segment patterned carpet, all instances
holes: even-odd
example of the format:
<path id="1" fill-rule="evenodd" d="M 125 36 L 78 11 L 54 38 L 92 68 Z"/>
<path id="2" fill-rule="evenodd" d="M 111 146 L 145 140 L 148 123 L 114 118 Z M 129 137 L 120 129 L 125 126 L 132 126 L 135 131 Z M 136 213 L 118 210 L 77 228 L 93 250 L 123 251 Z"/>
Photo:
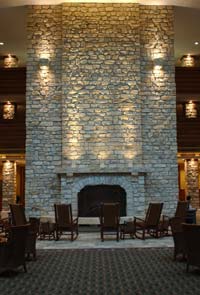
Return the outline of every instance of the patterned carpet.
<path id="1" fill-rule="evenodd" d="M 192 272 L 188 274 L 185 271 L 185 263 L 177 262 L 173 262 L 173 248 L 142 248 L 140 249 L 98 249 L 76 250 L 39 250 L 38 253 L 37 261 L 27 263 L 28 271 L 26 274 L 21 271 L 16 275 L 10 277 L 0 276 L 0 294 L 3 295 L 58 295 L 66 294 L 97 295 L 170 295 L 193 295 L 200 294 L 200 274 Z"/>

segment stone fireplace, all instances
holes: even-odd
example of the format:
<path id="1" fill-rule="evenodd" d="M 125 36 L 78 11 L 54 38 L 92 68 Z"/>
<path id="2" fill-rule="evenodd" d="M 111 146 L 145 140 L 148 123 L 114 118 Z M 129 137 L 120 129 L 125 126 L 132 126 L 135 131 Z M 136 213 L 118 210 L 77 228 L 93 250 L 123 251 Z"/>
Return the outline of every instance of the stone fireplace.
<path id="1" fill-rule="evenodd" d="M 89 173 L 89 175 L 85 174 L 79 175 L 74 174 L 72 177 L 66 174 L 62 174 L 61 179 L 61 197 L 60 201 L 71 203 L 74 209 L 74 213 L 78 215 L 78 194 L 87 186 L 111 186 L 115 187 L 118 186 L 123 190 L 125 194 L 126 210 L 126 215 L 130 216 L 134 210 L 140 214 L 144 212 L 145 204 L 144 174 L 142 172 L 140 175 L 136 173 L 100 173 L 102 174 L 94 173 Z"/>
<path id="2" fill-rule="evenodd" d="M 176 128 L 176 110 L 173 47 L 173 8 L 169 6 L 148 6 L 136 4 L 106 3 L 67 3 L 54 6 L 29 6 L 28 21 L 27 106 L 26 117 L 27 130 L 26 151 L 26 207 L 29 214 L 38 214 L 32 208 L 40 208 L 49 214 L 53 213 L 54 202 L 71 202 L 74 214 L 78 214 L 78 193 L 87 186 L 119 186 L 126 192 L 126 216 L 142 214 L 150 201 L 163 201 L 166 214 L 174 209 L 177 197 Z M 45 69 L 38 67 L 42 58 L 49 59 L 49 67 Z"/>

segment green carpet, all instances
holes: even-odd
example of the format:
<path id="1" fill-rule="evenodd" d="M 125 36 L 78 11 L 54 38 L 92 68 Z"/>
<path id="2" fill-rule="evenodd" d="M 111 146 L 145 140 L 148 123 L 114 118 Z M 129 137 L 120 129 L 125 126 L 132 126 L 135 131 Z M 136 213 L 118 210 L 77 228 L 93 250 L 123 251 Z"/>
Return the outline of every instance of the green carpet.
<path id="1" fill-rule="evenodd" d="M 21 271 L 16 275 L 11 277 L 0 276 L 0 295 L 21 295 L 25 294 L 38 295 L 42 294 L 47 295 L 77 294 L 86 295 L 100 294 L 105 295 L 129 295 L 127 294 L 136 295 L 193 295 L 200 294 L 200 275 L 196 273 L 191 273 L 187 274 L 185 271 L 185 263 L 175 262 L 172 260 L 173 254 L 173 249 L 169 248 L 142 248 L 138 249 L 107 249 L 73 250 L 38 250 L 37 262 L 27 262 L 28 274 Z"/>

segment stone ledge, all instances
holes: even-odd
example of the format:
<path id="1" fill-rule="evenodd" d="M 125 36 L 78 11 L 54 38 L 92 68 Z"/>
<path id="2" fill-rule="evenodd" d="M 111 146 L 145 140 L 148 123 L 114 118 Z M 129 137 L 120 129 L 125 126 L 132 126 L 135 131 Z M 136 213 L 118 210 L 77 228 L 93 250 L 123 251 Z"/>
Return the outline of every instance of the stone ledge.
<path id="1" fill-rule="evenodd" d="M 78 217 L 78 224 L 81 225 L 99 225 L 100 223 L 100 218 L 98 217 Z M 55 222 L 55 217 L 50 215 L 46 215 L 48 216 L 41 216 L 40 219 L 41 222 Z M 133 221 L 133 216 L 121 216 L 120 219 L 120 224 L 122 224 L 126 221 Z"/>
<path id="2" fill-rule="evenodd" d="M 123 169 L 118 170 L 114 169 L 96 169 L 92 170 L 88 169 L 78 169 L 74 168 L 68 169 L 70 168 L 66 168 L 60 167 L 62 168 L 55 170 L 56 174 L 61 175 L 66 175 L 66 177 L 74 177 L 86 175 L 92 175 L 90 176 L 101 175 L 119 175 L 121 176 L 126 175 L 130 175 L 134 177 L 143 176 L 147 175 L 147 171 L 145 167 L 144 166 L 142 167 L 138 167 L 127 169 Z"/>

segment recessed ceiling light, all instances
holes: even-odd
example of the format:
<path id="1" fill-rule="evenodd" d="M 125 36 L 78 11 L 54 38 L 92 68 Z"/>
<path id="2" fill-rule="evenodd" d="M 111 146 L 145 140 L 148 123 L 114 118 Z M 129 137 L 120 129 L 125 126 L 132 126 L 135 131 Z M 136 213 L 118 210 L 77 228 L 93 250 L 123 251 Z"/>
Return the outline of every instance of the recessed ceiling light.
<path id="1" fill-rule="evenodd" d="M 4 42 L 0 42 L 0 46 L 3 46 L 4 44 Z"/>
<path id="2" fill-rule="evenodd" d="M 199 42 L 197 41 L 194 42 L 195 45 L 199 45 Z"/>

